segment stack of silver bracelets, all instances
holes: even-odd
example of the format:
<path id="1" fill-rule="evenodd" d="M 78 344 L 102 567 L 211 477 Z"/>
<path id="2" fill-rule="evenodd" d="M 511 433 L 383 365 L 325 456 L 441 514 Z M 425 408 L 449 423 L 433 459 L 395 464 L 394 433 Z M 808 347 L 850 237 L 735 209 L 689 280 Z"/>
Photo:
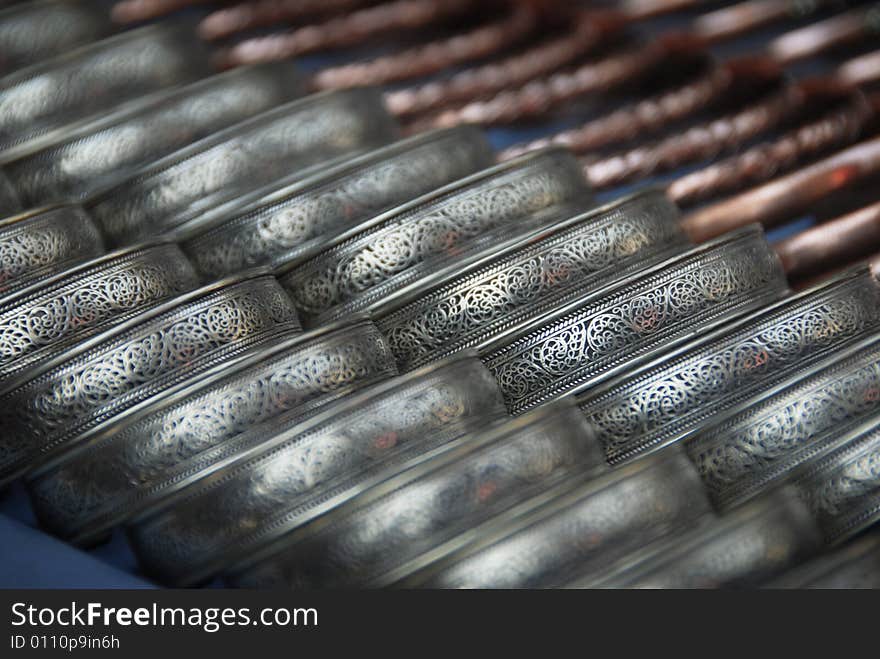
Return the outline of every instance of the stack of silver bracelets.
<path id="1" fill-rule="evenodd" d="M 481 130 L 459 126 L 404 138 L 376 92 L 366 88 L 306 95 L 306 85 L 289 64 L 262 64 L 209 76 L 208 55 L 175 27 L 160 24 L 112 36 L 100 16 L 77 16 L 69 36 L 85 44 L 60 57 L 36 36 L 24 60 L 41 60 L 0 78 L 0 468 L 0 485 L 23 478 L 39 523 L 54 535 L 88 548 L 123 528 L 145 573 L 166 585 L 198 585 L 222 576 L 228 584 L 255 587 L 614 587 L 825 586 L 880 584 L 880 542 L 865 530 L 880 518 L 880 285 L 864 266 L 798 293 L 790 292 L 778 259 L 756 224 L 694 246 L 680 229 L 678 208 L 659 190 L 642 191 L 597 207 L 574 156 L 555 146 L 498 163 Z"/>

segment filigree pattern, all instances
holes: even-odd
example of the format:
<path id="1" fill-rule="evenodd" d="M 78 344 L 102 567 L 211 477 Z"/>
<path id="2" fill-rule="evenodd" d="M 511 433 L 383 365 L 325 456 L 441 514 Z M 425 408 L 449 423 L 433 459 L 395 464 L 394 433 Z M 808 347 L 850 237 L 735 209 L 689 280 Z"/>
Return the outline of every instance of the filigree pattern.
<path id="1" fill-rule="evenodd" d="M 579 412 L 570 408 L 538 419 L 525 427 L 513 426 L 493 441 L 451 460 L 445 455 L 422 465 L 416 474 L 388 493 L 341 515 L 334 515 L 332 522 L 305 540 L 288 544 L 276 555 L 246 571 L 236 579 L 237 585 L 252 587 L 316 588 L 365 586 L 392 569 L 558 482 L 562 477 L 588 471 L 605 462 Z"/>
<path id="2" fill-rule="evenodd" d="M 235 70 L 175 90 L 156 100 L 125 109 L 66 133 L 65 138 L 5 164 L 3 168 L 22 199 L 29 203 L 44 203 L 47 199 L 83 198 L 132 174 L 138 168 L 219 130 L 290 100 L 300 93 L 300 82 L 286 63 L 283 69 L 277 65 Z"/>
<path id="3" fill-rule="evenodd" d="M 80 450 L 64 454 L 47 470 L 41 470 L 30 483 L 31 499 L 42 523 L 63 536 L 103 530 L 109 522 L 133 515 L 149 499 L 183 474 L 192 474 L 213 464 L 208 451 L 251 427 L 289 410 L 314 409 L 336 398 L 395 374 L 394 362 L 380 334 L 371 323 L 361 323 L 312 340 L 291 343 L 289 338 L 230 369 L 230 373 L 197 386 L 195 390 L 169 404 L 156 406 L 155 411 L 117 424 Z"/>
<path id="4" fill-rule="evenodd" d="M 292 185 L 289 193 L 276 194 L 240 209 L 219 225 L 185 244 L 184 248 L 200 271 L 207 276 L 218 276 L 250 266 L 295 258 L 323 237 L 339 233 L 358 224 L 381 211 L 419 196 L 490 165 L 492 161 L 492 153 L 482 134 L 469 127 L 429 134 L 388 147 L 358 161 L 357 165 L 328 169 L 312 186 Z"/>
<path id="5" fill-rule="evenodd" d="M 698 478 L 684 457 L 677 454 L 672 460 L 646 461 L 638 471 L 617 470 L 610 475 L 558 500 L 559 504 L 543 509 L 535 520 L 511 522 L 500 539 L 477 551 L 447 558 L 449 564 L 425 578 L 415 575 L 415 579 L 430 587 L 451 588 L 528 588 L 555 587 L 587 574 L 604 571 L 610 562 L 649 543 L 686 529 L 711 510 Z"/>
<path id="6" fill-rule="evenodd" d="M 30 140 L 44 133 L 120 104 L 125 101 L 171 85 L 194 80 L 208 73 L 210 68 L 206 49 L 188 34 L 187 28 L 172 23 L 160 26 L 151 26 L 119 35 L 75 51 L 70 56 L 49 60 L 6 77 L 0 85 L 0 151 Z"/>
<path id="7" fill-rule="evenodd" d="M 372 91 L 351 90 L 308 97 L 265 113 L 169 156 L 89 202 L 88 208 L 110 240 L 117 243 L 176 227 L 210 208 L 279 178 L 332 159 L 377 147 L 396 137 L 396 126 Z"/>
<path id="8" fill-rule="evenodd" d="M 195 271 L 177 246 L 168 244 L 126 253 L 42 287 L 26 296 L 17 296 L 0 305 L 0 378 L 8 376 L 64 350 L 74 340 L 78 341 L 151 305 L 173 295 L 195 288 L 199 282 Z"/>
<path id="9" fill-rule="evenodd" d="M 407 270 L 431 258 L 432 262 L 455 256 L 464 246 L 493 229 L 525 220 L 537 212 L 583 198 L 586 188 L 575 162 L 568 153 L 553 150 L 510 163 L 445 195 L 405 209 L 388 217 L 381 223 L 338 245 L 334 245 L 289 273 L 281 281 L 290 291 L 299 309 L 309 316 L 321 316 L 322 321 L 362 308 L 371 301 L 399 287 Z"/>
<path id="10" fill-rule="evenodd" d="M 777 309 L 704 345 L 695 345 L 683 355 L 675 356 L 641 374 L 610 385 L 607 391 L 585 395 L 581 406 L 597 430 L 611 463 L 635 456 L 651 447 L 672 441 L 696 429 L 714 414 L 733 406 L 852 341 L 876 330 L 880 321 L 880 288 L 869 275 L 860 273 L 843 279 L 803 298 L 797 298 Z"/>
<path id="11" fill-rule="evenodd" d="M 843 445 L 800 477 L 797 483 L 803 497 L 810 507 L 829 542 L 840 541 L 864 528 L 880 518 L 880 426 L 875 425 L 857 437 L 847 438 Z"/>
<path id="12" fill-rule="evenodd" d="M 32 379 L 18 384 L 0 395 L 0 425 L 5 431 L 0 444 L 0 474 L 9 474 L 40 453 L 46 451 L 181 380 L 191 378 L 215 363 L 281 332 L 299 328 L 290 300 L 272 277 L 260 277 L 227 286 L 219 291 L 187 296 L 186 301 L 163 313 L 147 312 L 145 320 L 125 330 L 111 330 L 100 344 L 82 355 L 74 350 L 70 358 Z"/>
<path id="13" fill-rule="evenodd" d="M 509 411 L 518 413 L 552 397 L 592 382 L 610 368 L 635 359 L 660 346 L 667 346 L 674 337 L 743 313 L 781 297 L 788 288 L 777 258 L 759 231 L 750 231 L 707 250 L 700 248 L 681 257 L 674 263 L 654 274 L 640 277 L 613 290 L 608 295 L 588 300 L 583 306 L 521 336 L 483 357 L 502 389 Z"/>
<path id="14" fill-rule="evenodd" d="M 99 255 L 103 250 L 103 242 L 97 228 L 81 209 L 72 205 L 53 209 L 4 225 L 0 224 L 0 296 L 4 296 L 80 262 Z"/>
<path id="15" fill-rule="evenodd" d="M 678 228 L 676 208 L 660 195 L 634 198 L 599 215 L 585 215 L 582 222 L 542 237 L 539 242 L 524 240 L 523 246 L 503 255 L 497 261 L 474 272 L 467 270 L 450 282 L 422 295 L 416 300 L 377 320 L 402 369 L 411 369 L 437 358 L 488 339 L 503 328 L 537 315 L 632 267 L 685 242 Z"/>
<path id="16" fill-rule="evenodd" d="M 172 582 L 194 579 L 215 562 L 225 562 L 278 533 L 302 522 L 312 508 L 345 492 L 380 469 L 427 450 L 503 414 L 503 404 L 490 376 L 478 361 L 466 359 L 379 393 L 358 405 L 341 404 L 341 411 L 325 421 L 307 424 L 302 430 L 268 427 L 241 436 L 244 443 L 266 442 L 267 437 L 274 436 L 257 455 L 235 463 L 191 486 L 165 504 L 162 510 L 133 528 L 132 537 L 144 565 Z"/>
<path id="17" fill-rule="evenodd" d="M 687 450 L 717 504 L 727 508 L 764 489 L 818 452 L 828 443 L 868 416 L 880 412 L 880 346 L 875 344 L 806 378 L 776 394 L 765 398 L 727 420 L 703 431 L 687 444 Z"/>

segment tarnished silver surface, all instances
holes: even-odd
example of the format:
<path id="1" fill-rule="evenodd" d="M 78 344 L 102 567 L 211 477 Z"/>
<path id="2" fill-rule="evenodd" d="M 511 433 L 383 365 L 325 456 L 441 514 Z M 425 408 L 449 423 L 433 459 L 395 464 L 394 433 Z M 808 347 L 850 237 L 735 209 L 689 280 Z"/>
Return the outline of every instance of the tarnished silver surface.
<path id="1" fill-rule="evenodd" d="M 273 277 L 262 275 L 231 278 L 170 299 L 82 342 L 0 387 L 0 480 L 8 480 L 33 465 L 36 459 L 109 418 L 184 380 L 195 377 L 213 366 L 281 333 L 299 326 L 290 300 Z"/>
<path id="2" fill-rule="evenodd" d="M 747 229 L 729 234 L 595 290 L 513 331 L 503 334 L 481 351 L 483 360 L 498 382 L 510 412 L 519 413 L 552 398 L 574 391 L 581 393 L 599 382 L 629 369 L 636 363 L 665 352 L 684 341 L 781 298 L 789 290 L 778 259 L 756 224 Z"/>
<path id="3" fill-rule="evenodd" d="M 673 449 L 662 454 L 637 461 L 554 497 L 528 512 L 513 508 L 511 516 L 503 514 L 475 533 L 471 541 L 439 552 L 436 560 L 402 581 L 398 585 L 442 588 L 539 588 L 560 586 L 576 578 L 602 574 L 609 563 L 638 550 L 645 545 L 691 528 L 711 512 L 698 476 L 684 455 Z"/>
<path id="4" fill-rule="evenodd" d="M 431 132 L 397 142 L 321 171 L 311 177 L 279 187 L 212 220 L 210 228 L 184 243 L 184 248 L 200 271 L 207 277 L 215 277 L 250 266 L 268 264 L 277 265 L 299 258 L 328 237 L 350 228 L 376 214 L 491 165 L 495 156 L 481 131 L 471 127 L 460 128 Z"/>
<path id="5" fill-rule="evenodd" d="M 727 325 L 586 392 L 580 399 L 582 409 L 596 429 L 610 462 L 616 463 L 690 436 L 713 417 L 771 389 L 792 374 L 857 341 L 873 334 L 880 328 L 880 286 L 865 267 L 860 267 L 812 289 L 765 308 L 761 312 Z"/>
<path id="6" fill-rule="evenodd" d="M 686 450 L 700 473 L 716 506 L 725 509 L 736 505 L 778 482 L 793 469 L 819 453 L 831 442 L 869 416 L 880 413 L 880 335 L 876 334 L 794 376 L 755 401 L 729 413 L 701 431 L 686 443 Z"/>
<path id="7" fill-rule="evenodd" d="M 379 331 L 368 321 L 362 320 L 293 337 L 281 336 L 267 346 L 231 364 L 226 363 L 192 383 L 185 383 L 140 410 L 75 440 L 68 449 L 30 475 L 28 485 L 34 510 L 41 524 L 57 534 L 78 543 L 87 543 L 225 456 L 223 443 L 253 426 L 289 410 L 291 414 L 302 415 L 315 410 L 333 400 L 396 374 L 393 359 Z"/>
<path id="8" fill-rule="evenodd" d="M 684 589 L 735 588 L 756 587 L 816 553 L 822 545 L 821 536 L 809 511 L 792 490 L 784 490 L 754 501 L 727 516 L 710 520 L 700 528 L 674 539 L 641 560 L 636 556 L 632 565 L 625 567 L 612 577 L 580 581 L 572 585 L 580 587 L 659 589 L 663 588 Z"/>
<path id="9" fill-rule="evenodd" d="M 464 358 L 434 364 L 420 371 L 387 381 L 328 407 L 303 423 L 290 422 L 289 416 L 278 417 L 239 436 L 225 447 L 230 459 L 203 473 L 203 477 L 141 516 L 129 530 L 129 537 L 144 570 L 166 583 L 179 585 L 201 581 L 288 531 L 329 510 L 375 482 L 385 469 L 400 468 L 462 435 L 504 415 L 502 399 L 490 375 L 476 358 Z"/>
<path id="10" fill-rule="evenodd" d="M 73 48 L 102 38 L 112 33 L 113 27 L 108 10 L 97 2 L 60 0 L 33 0 L 0 10 L 0 74 L 5 75 L 17 69 L 66 52 Z"/>
<path id="11" fill-rule="evenodd" d="M 313 95 L 276 108 L 214 134 L 151 164 L 117 185 L 94 196 L 84 205 L 98 222 L 110 242 L 117 244 L 170 230 L 254 188 L 294 173 L 343 156 L 349 156 L 387 143 L 397 137 L 397 126 L 385 109 L 376 90 L 364 88 Z"/>
<path id="12" fill-rule="evenodd" d="M 588 191 L 576 161 L 570 153 L 561 149 L 548 149 L 506 162 L 434 191 L 381 215 L 372 218 L 328 241 L 321 252 L 293 269 L 281 279 L 306 320 L 313 323 L 326 322 L 356 311 L 366 310 L 375 302 L 435 270 L 444 263 L 504 238 L 504 233 L 529 220 L 534 214 L 576 202 L 588 202 Z"/>
<path id="13" fill-rule="evenodd" d="M 825 455 L 805 465 L 794 477 L 794 481 L 818 521 L 827 542 L 836 543 L 848 539 L 880 519 L 880 415 L 874 415 L 872 419 L 856 429 L 839 437 L 834 447 Z"/>
<path id="14" fill-rule="evenodd" d="M 248 565 L 233 571 L 232 584 L 245 587 L 302 589 L 377 586 L 399 579 L 409 561 L 570 476 L 595 473 L 605 468 L 604 455 L 580 412 L 572 405 L 556 404 L 448 444 L 448 449 L 402 473 L 395 472 L 380 484 L 310 524 L 282 538 L 262 556 L 248 558 Z"/>
<path id="15" fill-rule="evenodd" d="M 178 22 L 149 26 L 123 33 L 20 70 L 0 80 L 0 152 L 23 145 L 48 131 L 109 109 L 133 98 L 175 84 L 191 81 L 207 74 L 211 70 L 206 48 L 196 39 L 190 26 Z"/>
<path id="16" fill-rule="evenodd" d="M 103 253 L 103 240 L 96 226 L 80 207 L 73 205 L 64 205 L 34 210 L 0 220 L 0 300 L 41 280 Z"/>
<path id="17" fill-rule="evenodd" d="M 165 299 L 198 287 L 198 279 L 194 269 L 180 249 L 174 244 L 166 243 L 121 250 L 79 265 L 0 300 L 0 388 L 4 380 L 65 351 L 72 345 Z"/>
<path id="18" fill-rule="evenodd" d="M 633 195 L 592 211 L 580 212 L 545 226 L 512 230 L 513 237 L 476 255 L 470 262 L 455 261 L 448 274 L 440 272 L 417 289 L 391 298 L 374 312 L 374 318 L 385 334 L 401 368 L 407 370 L 467 347 L 474 347 L 479 351 L 496 336 L 614 278 L 622 277 L 687 244 L 678 226 L 678 211 L 662 192 L 650 191 Z"/>
<path id="19" fill-rule="evenodd" d="M 18 158 L 1 164 L 5 175 L 24 204 L 42 203 L 56 199 L 82 199 L 131 175 L 138 169 L 174 151 L 236 123 L 300 96 L 305 84 L 289 61 L 242 68 L 154 94 L 100 118 L 86 120 L 44 135 L 32 148 Z"/>
<path id="20" fill-rule="evenodd" d="M 843 589 L 880 589 L 880 532 L 874 531 L 868 535 L 841 546 L 790 571 L 768 585 L 774 588 Z"/>

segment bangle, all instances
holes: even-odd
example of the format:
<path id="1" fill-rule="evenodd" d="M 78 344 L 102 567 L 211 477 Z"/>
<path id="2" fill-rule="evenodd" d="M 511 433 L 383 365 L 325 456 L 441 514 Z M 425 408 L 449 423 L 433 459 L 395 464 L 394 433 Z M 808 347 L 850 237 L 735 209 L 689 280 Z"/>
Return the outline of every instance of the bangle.
<path id="1" fill-rule="evenodd" d="M 386 112 L 377 91 L 365 88 L 313 95 L 276 108 L 219 132 L 153 163 L 117 185 L 90 199 L 85 205 L 111 243 L 120 244 L 174 229 L 211 209 L 292 172 L 303 173 L 325 161 L 358 153 L 384 144 L 395 138 L 398 129 Z"/>
<path id="2" fill-rule="evenodd" d="M 686 242 L 678 227 L 678 211 L 661 192 L 649 191 L 630 196 L 611 204 L 539 227 L 524 227 L 507 240 L 475 256 L 470 262 L 459 260 L 454 263 L 454 272 L 437 274 L 401 300 L 391 299 L 373 314 L 377 324 L 386 336 L 401 369 L 408 370 L 467 347 L 473 347 L 482 353 L 487 343 L 510 328 L 517 327 L 604 283 L 641 268 L 673 250 L 680 250 Z"/>
<path id="3" fill-rule="evenodd" d="M 463 127 L 456 129 L 437 131 L 402 140 L 322 170 L 313 175 L 245 201 L 212 221 L 209 229 L 185 240 L 182 246 L 204 277 L 217 277 L 252 266 L 268 264 L 276 266 L 297 261 L 335 234 L 341 233 L 388 209 L 473 173 L 493 163 L 493 153 L 482 133 L 474 128 Z"/>
<path id="4" fill-rule="evenodd" d="M 0 392 L 0 427 L 5 428 L 0 443 L 0 479 L 6 481 L 22 473 L 39 458 L 100 423 L 184 380 L 193 378 L 210 368 L 282 333 L 299 330 L 290 300 L 272 277 L 263 275 L 222 281 L 168 300 L 76 345 L 72 348 L 22 375 L 5 383 Z"/>
<path id="5" fill-rule="evenodd" d="M 76 544 L 90 544 L 115 526 L 175 490 L 227 456 L 230 440 L 256 425 L 283 413 L 300 417 L 313 413 L 327 403 L 396 374 L 393 360 L 380 334 L 369 321 L 359 321 L 295 336 L 281 335 L 264 347 L 233 363 L 225 362 L 193 382 L 188 381 L 152 400 L 146 409 L 117 416 L 112 423 L 101 426 L 67 444 L 65 451 L 29 474 L 28 487 L 35 513 L 43 526 Z"/>
<path id="6" fill-rule="evenodd" d="M 482 359 L 498 382 L 510 412 L 516 414 L 554 397 L 573 392 L 581 394 L 599 383 L 666 352 L 683 342 L 781 298 L 788 290 L 784 274 L 777 258 L 757 225 L 751 225 L 748 230 L 731 234 L 668 259 L 584 295 L 525 326 L 500 336 L 482 351 Z"/>
<path id="7" fill-rule="evenodd" d="M 309 525 L 285 535 L 258 556 L 249 557 L 246 564 L 231 570 L 233 584 L 241 587 L 314 589 L 327 588 L 373 587 L 392 582 L 407 572 L 406 564 L 485 521 L 546 490 L 568 477 L 595 473 L 605 467 L 604 456 L 581 415 L 574 406 L 556 404 L 453 442 L 439 455 L 428 458 L 402 473 L 397 473 Z"/>
<path id="8" fill-rule="evenodd" d="M 144 569 L 164 582 L 177 585 L 200 582 L 255 551 L 264 544 L 335 507 L 374 482 L 386 470 L 398 468 L 503 415 L 503 403 L 490 375 L 475 358 L 466 358 L 433 364 L 425 369 L 389 380 L 328 407 L 301 424 L 277 418 L 240 436 L 233 442 L 237 454 L 225 464 L 202 472 L 202 477 L 159 505 L 150 508 L 132 522 L 128 535 Z"/>
<path id="9" fill-rule="evenodd" d="M 772 582 L 769 586 L 775 589 L 880 589 L 880 534 L 872 532 L 860 539 L 844 545 L 815 558 L 792 570 Z"/>

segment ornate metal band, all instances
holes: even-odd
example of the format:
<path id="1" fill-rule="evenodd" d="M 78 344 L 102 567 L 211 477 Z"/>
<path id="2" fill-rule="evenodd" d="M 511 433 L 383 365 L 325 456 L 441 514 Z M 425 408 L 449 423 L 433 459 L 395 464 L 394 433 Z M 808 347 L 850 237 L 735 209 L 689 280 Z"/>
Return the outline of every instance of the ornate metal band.
<path id="1" fill-rule="evenodd" d="M 432 365 L 428 370 L 391 380 L 327 408 L 303 424 L 291 424 L 275 419 L 235 439 L 238 458 L 208 474 L 135 521 L 129 536 L 143 567 L 166 583 L 183 584 L 202 580 L 260 546 L 338 504 L 372 482 L 378 474 L 396 464 L 400 469 L 408 461 L 504 414 L 502 400 L 489 374 L 478 360 L 466 359 Z"/>
<path id="2" fill-rule="evenodd" d="M 70 205 L 54 207 L 30 212 L 0 221 L 0 299 L 78 263 L 100 255 L 104 248 L 102 237 L 96 226 L 80 207 Z"/>
<path id="3" fill-rule="evenodd" d="M 43 1 L 23 3 L 4 9 L 0 14 L 0 74 L 6 75 L 15 70 L 66 52 L 76 47 L 102 38 L 112 33 L 113 25 L 107 12 L 93 3 Z"/>
<path id="4" fill-rule="evenodd" d="M 871 420 L 858 429 L 839 438 L 835 448 L 822 458 L 808 464 L 796 478 L 795 482 L 818 522 L 828 543 L 836 543 L 847 539 L 880 519 L 880 415 L 875 415 Z"/>
<path id="5" fill-rule="evenodd" d="M 508 522 L 500 515 L 495 521 L 497 528 L 482 534 L 482 538 L 448 555 L 405 580 L 402 584 L 444 588 L 530 588 L 557 587 L 574 579 L 602 573 L 609 563 L 655 542 L 691 527 L 711 511 L 698 476 L 682 453 L 674 451 L 660 458 L 641 460 L 562 494 L 526 515 L 514 508 Z"/>
<path id="6" fill-rule="evenodd" d="M 304 84 L 288 62 L 238 69 L 149 97 L 134 107 L 128 107 L 98 119 L 81 122 L 46 140 L 42 147 L 3 165 L 4 172 L 24 203 L 30 204 L 52 199 L 84 198 L 133 174 L 137 169 L 193 142 L 299 96 Z"/>
<path id="7" fill-rule="evenodd" d="M 437 131 L 401 141 L 322 171 L 311 177 L 273 191 L 213 222 L 210 229 L 185 243 L 184 249 L 205 277 L 215 277 L 251 266 L 267 264 L 277 265 L 299 258 L 328 237 L 342 232 L 383 211 L 489 166 L 493 161 L 492 150 L 480 131 L 470 126 L 444 131 Z"/>
<path id="8" fill-rule="evenodd" d="M 366 222 L 329 243 L 324 251 L 294 269 L 281 280 L 291 292 L 297 306 L 311 322 L 325 322 L 355 311 L 362 311 L 374 302 L 425 274 L 426 262 L 433 269 L 445 258 L 460 257 L 461 251 L 494 229 L 513 227 L 541 211 L 586 199 L 587 189 L 574 157 L 560 148 L 535 153 L 486 170 L 461 181 L 440 189 Z"/>
<path id="9" fill-rule="evenodd" d="M 89 200 L 86 207 L 100 225 L 111 242 L 119 243 L 174 228 L 210 209 L 280 177 L 343 156 L 355 154 L 387 143 L 397 136 L 397 126 L 386 112 L 376 90 L 359 89 L 313 95 L 277 108 L 226 129 L 157 161 L 110 189 Z"/>
<path id="10" fill-rule="evenodd" d="M 604 456 L 579 410 L 572 406 L 548 406 L 529 415 L 460 440 L 448 450 L 371 489 L 312 524 L 283 538 L 265 559 L 257 561 L 235 576 L 234 584 L 247 587 L 330 588 L 376 585 L 397 579 L 406 562 L 544 490 L 568 476 L 593 472 L 605 466 Z"/>
<path id="11" fill-rule="evenodd" d="M 295 312 L 289 299 L 271 276 L 221 282 L 169 300 L 77 345 L 69 351 L 27 373 L 28 377 L 15 379 L 0 393 L 0 425 L 4 430 L 0 443 L 0 478 L 9 478 L 33 463 L 37 457 L 148 398 L 282 332 L 298 328 Z"/>
<path id="12" fill-rule="evenodd" d="M 759 314 L 732 324 L 669 353 L 627 375 L 599 386 L 581 398 L 581 406 L 604 444 L 609 461 L 616 463 L 685 437 L 696 431 L 715 415 L 731 409 L 781 382 L 801 368 L 806 368 L 832 353 L 876 331 L 880 324 L 880 287 L 864 268 L 852 271 L 826 284 L 767 308 Z"/>
<path id="13" fill-rule="evenodd" d="M 122 321 L 162 300 L 198 287 L 198 278 L 189 261 L 175 244 L 162 244 L 157 246 L 133 248 L 95 259 L 28 288 L 0 301 L 0 382 L 64 351 L 74 343 Z"/>
<path id="14" fill-rule="evenodd" d="M 48 132 L 161 88 L 197 79 L 211 71 L 207 49 L 194 38 L 188 26 L 170 23 L 145 27 L 115 36 L 21 70 L 0 80 L 0 151 L 23 145 Z"/>
<path id="15" fill-rule="evenodd" d="M 642 358 L 667 350 L 673 345 L 693 336 L 693 331 L 706 330 L 778 299 L 789 290 L 781 266 L 758 226 L 753 227 L 699 247 L 602 289 L 595 291 L 528 325 L 509 337 L 501 337 L 483 351 L 483 361 L 496 377 L 510 412 L 519 413 L 551 398 L 592 385 Z"/>
<path id="16" fill-rule="evenodd" d="M 770 584 L 773 588 L 848 589 L 880 589 L 880 533 L 873 532 L 858 540 L 847 544 L 812 560 L 792 570 Z"/>
<path id="17" fill-rule="evenodd" d="M 686 450 L 700 473 L 717 508 L 729 508 L 775 484 L 793 469 L 818 454 L 832 441 L 870 415 L 880 413 L 880 337 L 874 336 L 802 373 L 798 373 L 788 383 L 741 410 L 702 430 L 686 444 Z"/>
<path id="18" fill-rule="evenodd" d="M 678 227 L 678 211 L 661 193 L 652 191 L 631 196 L 613 204 L 528 231 L 520 231 L 506 243 L 492 248 L 470 265 L 456 262 L 456 274 L 418 292 L 417 298 L 388 312 L 378 311 L 373 316 L 385 334 L 401 368 L 410 369 L 464 348 L 484 344 L 507 328 L 535 317 L 606 281 L 636 269 L 685 244 L 686 240 Z"/>
<path id="19" fill-rule="evenodd" d="M 33 473 L 29 483 L 31 500 L 40 522 L 57 534 L 82 544 L 132 515 L 176 485 L 214 463 L 222 454 L 222 443 L 258 424 L 289 410 L 299 416 L 347 394 L 396 374 L 393 359 L 377 329 L 367 320 L 349 325 L 279 340 L 252 355 L 166 395 L 142 413 L 127 416 L 104 430 L 80 439 L 74 447 Z"/>

